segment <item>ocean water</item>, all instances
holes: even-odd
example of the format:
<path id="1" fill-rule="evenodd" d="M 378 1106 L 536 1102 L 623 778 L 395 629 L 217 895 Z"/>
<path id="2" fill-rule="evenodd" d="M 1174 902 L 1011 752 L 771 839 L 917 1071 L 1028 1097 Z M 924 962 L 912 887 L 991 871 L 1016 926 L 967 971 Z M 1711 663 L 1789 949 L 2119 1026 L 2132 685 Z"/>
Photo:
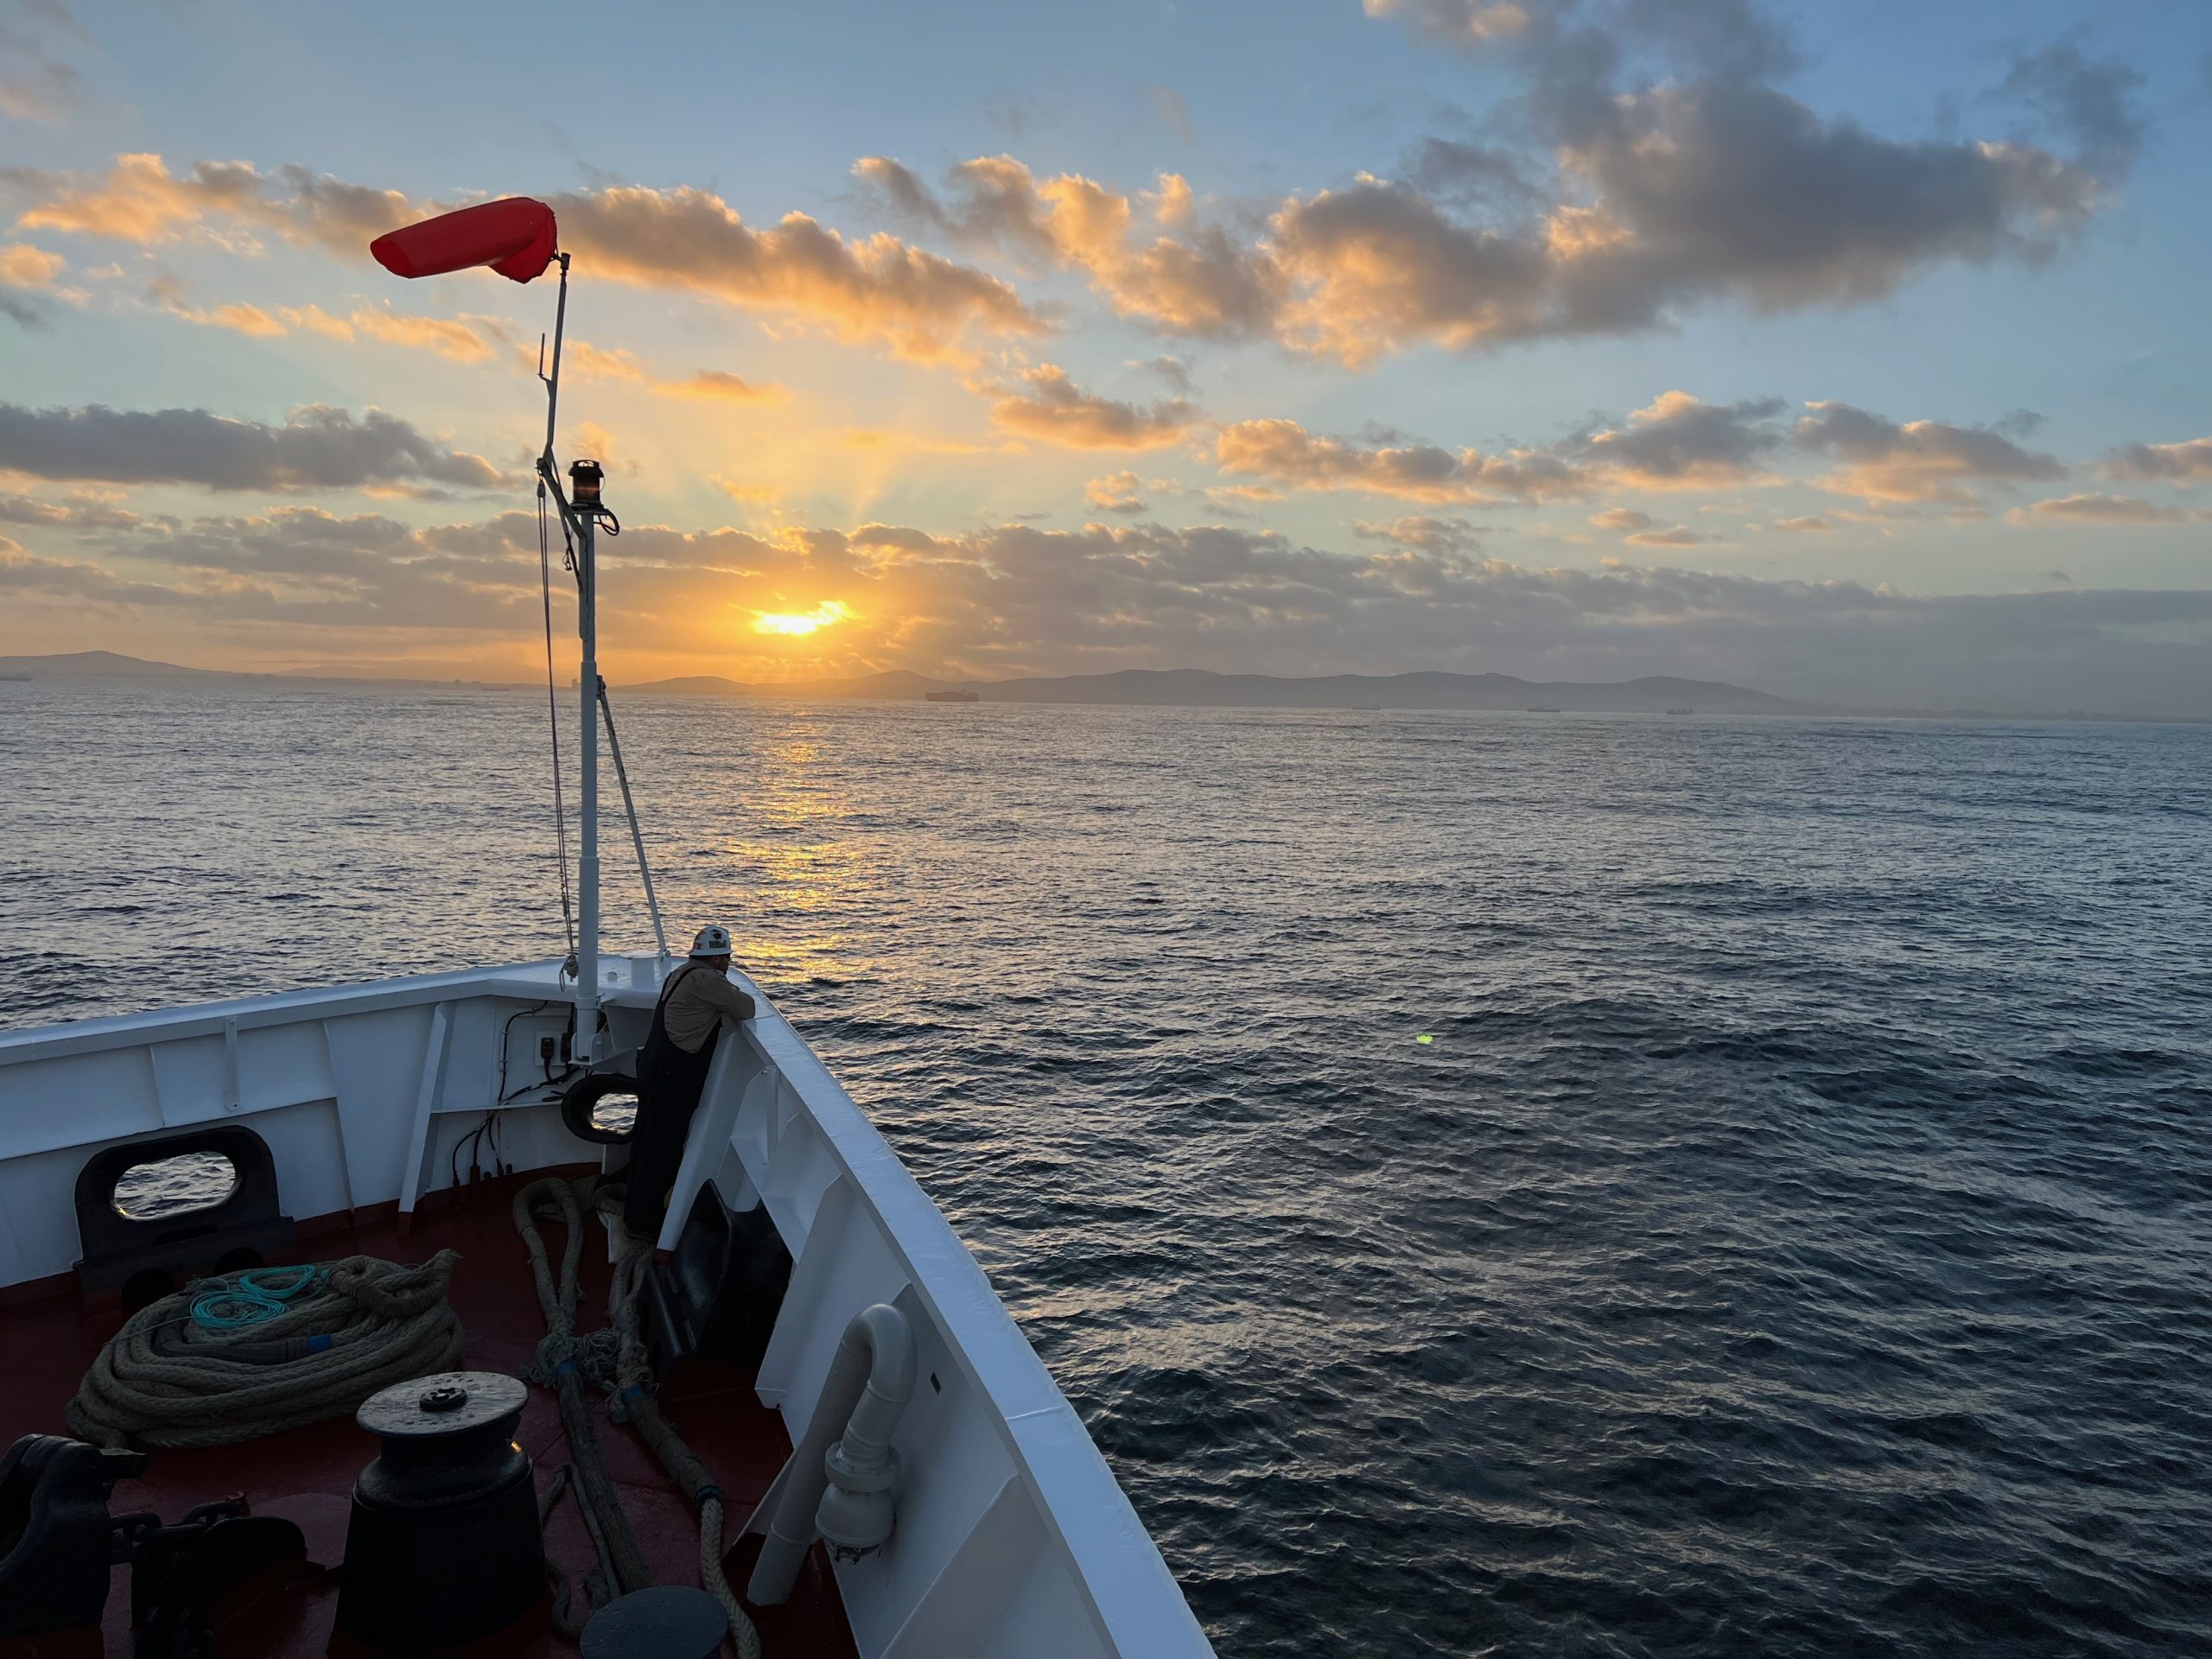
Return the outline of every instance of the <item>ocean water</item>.
<path id="1" fill-rule="evenodd" d="M 1224 1655 L 2126 1655 L 2212 1651 L 2212 728 L 645 702 L 618 709 L 666 901 L 680 928 L 726 920 L 748 966 L 861 1101 L 969 1243 L 1098 1440 Z M 0 715 L 0 1024 L 16 1025 L 556 950 L 542 702 L 509 693 L 184 692 L 11 685 Z M 608 835 L 616 940 L 647 940 L 624 842 Z"/>

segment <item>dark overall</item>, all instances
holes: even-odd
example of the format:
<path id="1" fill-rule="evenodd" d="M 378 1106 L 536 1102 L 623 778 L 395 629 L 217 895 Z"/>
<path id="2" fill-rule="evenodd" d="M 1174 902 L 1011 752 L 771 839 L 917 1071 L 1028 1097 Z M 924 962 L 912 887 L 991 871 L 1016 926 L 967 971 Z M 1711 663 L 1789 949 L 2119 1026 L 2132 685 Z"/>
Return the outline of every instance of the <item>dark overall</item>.
<path id="1" fill-rule="evenodd" d="M 639 1107 L 632 1142 L 624 1221 L 631 1234 L 652 1241 L 661 1229 L 668 1195 L 678 1172 L 690 1129 L 722 1029 L 718 1020 L 696 1053 L 687 1053 L 671 1040 L 666 1029 L 665 1007 L 670 995 L 688 972 L 716 970 L 702 963 L 690 961 L 672 973 L 663 988 L 640 1058 L 638 1073 Z"/>

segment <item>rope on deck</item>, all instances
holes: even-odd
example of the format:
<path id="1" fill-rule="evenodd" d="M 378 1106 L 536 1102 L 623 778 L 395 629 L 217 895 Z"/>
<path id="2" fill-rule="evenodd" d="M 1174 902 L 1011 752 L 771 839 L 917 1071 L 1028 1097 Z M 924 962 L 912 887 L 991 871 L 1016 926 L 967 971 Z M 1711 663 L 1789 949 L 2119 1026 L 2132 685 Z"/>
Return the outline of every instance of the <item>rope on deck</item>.
<path id="1" fill-rule="evenodd" d="M 607 1478 L 588 1411 L 582 1406 L 581 1382 L 588 1379 L 609 1395 L 609 1416 L 636 1429 L 701 1516 L 701 1585 L 722 1605 L 739 1659 L 762 1659 L 759 1633 L 722 1574 L 721 1547 L 725 1504 L 713 1475 L 659 1412 L 651 1366 L 641 1333 L 640 1301 L 652 1243 L 628 1233 L 622 1224 L 622 1188 L 594 1185 L 593 1177 L 573 1182 L 554 1178 L 534 1183 L 516 1196 L 513 1215 L 531 1255 L 549 1331 L 524 1380 L 560 1389 L 564 1423 L 569 1423 L 572 1393 L 583 1433 L 570 1426 L 571 1463 L 545 1497 L 542 1518 L 549 1516 L 565 1487 L 575 1493 L 601 1561 L 585 1580 L 587 1602 L 594 1607 L 652 1580 L 626 1583 L 625 1554 L 638 1547 L 613 1485 Z M 609 1294 L 610 1327 L 579 1337 L 575 1326 L 583 1211 L 588 1203 L 609 1222 L 621 1244 Z M 569 1240 L 556 1283 L 537 1222 L 557 1219 L 564 1224 Z M 556 1628 L 571 1634 L 567 1580 L 548 1557 L 555 1576 Z"/>
<path id="2" fill-rule="evenodd" d="M 209 1446 L 230 1444 L 352 1413 L 372 1395 L 391 1383 L 455 1367 L 464 1344 L 461 1321 L 445 1300 L 457 1253 L 448 1249 L 416 1266 L 356 1255 L 311 1270 L 278 1300 L 270 1294 L 270 1280 L 249 1274 L 200 1281 L 134 1314 L 103 1349 L 67 1410 L 67 1427 L 78 1438 L 104 1446 Z M 238 1309 L 254 1308 L 251 1323 L 236 1322 Z"/>
<path id="3" fill-rule="evenodd" d="M 618 1262 L 610 1294 L 610 1315 L 618 1335 L 617 1374 L 610 1410 L 634 1427 L 700 1514 L 702 1586 L 721 1603 L 730 1624 L 730 1637 L 740 1659 L 761 1659 L 758 1631 L 728 1583 L 721 1565 L 724 1501 L 713 1475 L 659 1411 L 649 1357 L 641 1338 L 639 1307 L 645 1278 L 652 1260 L 651 1243 L 632 1236 L 629 1248 Z"/>
<path id="4" fill-rule="evenodd" d="M 564 1471 L 601 1560 L 585 1582 L 587 1607 L 594 1610 L 609 1599 L 652 1585 L 653 1579 L 600 1450 L 593 1414 L 582 1392 L 586 1363 L 602 1371 L 613 1338 L 608 1332 L 580 1338 L 575 1331 L 585 1218 L 577 1185 L 557 1176 L 532 1182 L 516 1194 L 511 1213 L 529 1251 L 539 1301 L 549 1329 L 524 1380 L 555 1389 L 572 1460 Z M 572 1637 L 580 1631 L 588 1611 L 580 1620 L 569 1614 L 566 1580 L 555 1578 L 558 1601 L 551 1612 L 556 1629 Z M 551 1268 L 540 1221 L 561 1223 L 566 1241 L 557 1281 Z M 561 1496 L 558 1483 L 544 1502 L 541 1525 Z"/>

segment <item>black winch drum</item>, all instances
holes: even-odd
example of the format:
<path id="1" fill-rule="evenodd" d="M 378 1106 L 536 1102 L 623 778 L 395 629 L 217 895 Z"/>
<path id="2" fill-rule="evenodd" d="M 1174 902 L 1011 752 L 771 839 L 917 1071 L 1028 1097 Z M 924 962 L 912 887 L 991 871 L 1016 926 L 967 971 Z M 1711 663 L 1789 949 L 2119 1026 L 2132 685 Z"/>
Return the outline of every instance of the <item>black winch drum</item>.
<path id="1" fill-rule="evenodd" d="M 467 1371 L 434 1375 L 385 1388 L 360 1406 L 356 1421 L 382 1441 L 380 1453 L 360 1474 L 354 1488 L 337 1618 L 340 1630 L 374 1649 L 410 1652 L 459 1645 L 504 1630 L 530 1612 L 547 1594 L 547 1579 L 531 1462 L 513 1438 L 529 1393 L 522 1382 L 503 1374 Z"/>

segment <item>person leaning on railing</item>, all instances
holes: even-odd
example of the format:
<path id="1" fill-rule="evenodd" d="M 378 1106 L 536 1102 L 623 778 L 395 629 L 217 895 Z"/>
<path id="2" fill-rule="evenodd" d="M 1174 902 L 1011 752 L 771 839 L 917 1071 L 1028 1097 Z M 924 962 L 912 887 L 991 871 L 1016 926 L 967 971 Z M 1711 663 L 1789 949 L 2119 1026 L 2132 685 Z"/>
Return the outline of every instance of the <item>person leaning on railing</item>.
<path id="1" fill-rule="evenodd" d="M 741 1021 L 754 1018 L 753 997 L 727 979 L 732 956 L 731 937 L 721 925 L 709 925 L 696 934 L 688 960 L 671 975 L 660 995 L 639 1066 L 639 1110 L 632 1136 L 624 1220 L 630 1233 L 648 1242 L 657 1238 L 725 1017 Z"/>

